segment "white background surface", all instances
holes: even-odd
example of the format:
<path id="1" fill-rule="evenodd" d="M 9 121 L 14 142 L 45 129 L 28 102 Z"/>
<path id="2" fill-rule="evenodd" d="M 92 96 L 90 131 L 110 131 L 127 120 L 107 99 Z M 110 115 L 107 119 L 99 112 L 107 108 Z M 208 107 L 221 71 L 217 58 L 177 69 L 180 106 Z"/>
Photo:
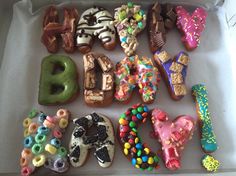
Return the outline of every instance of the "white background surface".
<path id="1" fill-rule="evenodd" d="M 31 6 L 30 1 L 23 1 L 14 5 L 12 21 L 8 34 L 0 72 L 0 139 L 1 143 L 0 162 L 0 173 L 15 173 L 19 172 L 19 159 L 23 138 L 22 121 L 29 111 L 34 107 L 47 113 L 53 115 L 60 106 L 48 107 L 38 105 L 37 101 L 40 70 L 40 66 L 42 58 L 48 55 L 46 48 L 42 45 L 40 41 L 42 26 L 42 19 L 45 8 L 37 10 L 38 4 L 34 4 L 34 13 L 31 13 Z M 202 35 L 200 47 L 189 53 L 191 59 L 187 75 L 187 81 L 188 95 L 179 102 L 172 101 L 169 96 L 163 81 L 161 81 L 155 102 L 148 107 L 152 108 L 157 106 L 168 112 L 172 119 L 181 114 L 188 114 L 196 117 L 194 105 L 190 93 L 192 85 L 199 83 L 205 83 L 209 92 L 209 107 L 212 115 L 212 119 L 218 143 L 220 147 L 213 155 L 221 162 L 221 167 L 220 172 L 225 172 L 236 171 L 236 143 L 234 135 L 234 130 L 236 127 L 235 108 L 235 73 L 233 70 L 235 63 L 231 54 L 230 38 L 228 26 L 225 17 L 225 12 L 223 8 L 211 9 L 207 20 L 206 29 Z M 188 173 L 205 173 L 199 163 L 203 153 L 200 148 L 198 134 L 196 130 L 193 140 L 189 142 L 183 152 L 182 161 L 182 168 L 176 172 L 171 172 L 164 168 L 161 161 L 161 169 L 150 172 L 142 172 L 134 168 L 131 164 L 123 155 L 120 148 L 117 143 L 115 158 L 113 165 L 107 169 L 103 169 L 99 167 L 91 153 L 87 162 L 82 168 L 71 168 L 68 173 L 71 174 L 123 174 Z M 74 102 L 63 107 L 68 108 L 72 113 L 72 118 L 80 117 L 94 111 L 102 113 L 110 117 L 116 128 L 119 115 L 134 103 L 138 103 L 140 99 L 137 91 L 130 104 L 126 105 L 115 102 L 110 106 L 105 108 L 90 108 L 85 105 L 83 100 L 82 91 L 80 91 L 80 95 Z M 174 29 L 167 34 L 167 43 L 165 48 L 172 56 L 185 49 L 182 45 L 178 31 Z M 94 45 L 92 51 L 96 51 L 103 52 L 112 59 L 114 63 L 124 58 L 124 55 L 119 43 L 114 51 L 105 51 L 97 40 Z M 148 137 L 151 128 L 150 121 L 139 127 L 140 134 L 144 137 L 153 150 L 156 151 L 160 148 L 157 141 Z M 148 47 L 147 33 L 146 29 L 138 38 L 140 44 L 137 50 L 137 54 L 152 57 Z M 77 52 L 69 56 L 77 63 L 79 74 L 80 87 L 82 90 L 82 55 Z M 79 10 L 79 15 L 94 3 L 84 1 L 79 4 L 74 4 Z M 63 144 L 68 144 L 73 127 L 72 123 L 66 133 L 66 138 Z M 104 5 L 112 14 L 114 7 L 120 6 L 118 2 L 111 5 Z M 67 55 L 61 48 L 59 53 Z M 147 2 L 143 6 L 147 11 Z M 64 6 L 73 6 L 69 3 Z M 43 172 L 49 173 L 49 170 Z"/>

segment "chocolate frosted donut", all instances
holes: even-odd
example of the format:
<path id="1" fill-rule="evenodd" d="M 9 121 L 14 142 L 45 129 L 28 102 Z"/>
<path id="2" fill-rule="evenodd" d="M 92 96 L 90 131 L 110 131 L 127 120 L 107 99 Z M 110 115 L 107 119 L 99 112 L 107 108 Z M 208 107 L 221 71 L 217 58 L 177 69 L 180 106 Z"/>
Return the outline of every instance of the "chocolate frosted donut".
<path id="1" fill-rule="evenodd" d="M 76 125 L 72 133 L 71 142 L 70 140 L 69 149 L 70 153 L 69 154 L 70 163 L 75 167 L 79 167 L 83 165 L 85 163 L 86 159 L 88 156 L 88 151 L 92 148 L 96 149 L 95 150 L 94 155 L 98 161 L 99 165 L 102 167 L 109 167 L 112 163 L 114 157 L 115 145 L 114 134 L 114 130 L 111 121 L 105 116 L 100 114 L 94 113 L 93 113 L 81 118 L 77 118 L 73 120 L 74 124 Z M 88 130 L 93 127 L 97 128 L 96 134 L 92 135 L 88 135 Z"/>
<path id="2" fill-rule="evenodd" d="M 92 106 L 104 106 L 108 105 L 112 103 L 114 91 L 114 68 L 113 64 L 110 59 L 106 56 L 102 54 L 96 53 L 87 53 L 89 54 L 84 55 L 83 59 L 84 63 L 84 98 L 87 105 Z M 99 80 L 98 76 L 100 72 L 101 74 L 102 80 Z M 101 85 L 98 84 L 101 83 Z"/>
<path id="3" fill-rule="evenodd" d="M 91 50 L 94 38 L 98 37 L 102 43 L 103 47 L 108 50 L 113 50 L 116 44 L 116 38 L 114 25 L 112 24 L 113 18 L 109 12 L 103 8 L 101 7 L 94 6 L 94 7 L 88 9 L 82 14 L 77 26 L 77 29 L 76 33 L 77 37 L 76 40 L 77 46 L 80 52 L 85 53 L 89 52 Z"/>
<path id="4" fill-rule="evenodd" d="M 59 24 L 59 15 L 57 10 L 54 6 L 50 6 L 46 11 L 44 16 L 43 23 L 43 34 L 41 38 L 42 43 L 44 44 L 48 51 L 48 52 L 55 53 L 58 51 L 59 47 L 59 38 L 61 37 L 63 41 L 63 47 L 66 52 L 70 53 L 74 52 L 75 48 L 75 28 L 77 21 L 79 17 L 77 9 L 73 8 L 69 9 L 70 8 L 64 8 L 64 19 L 63 24 Z"/>

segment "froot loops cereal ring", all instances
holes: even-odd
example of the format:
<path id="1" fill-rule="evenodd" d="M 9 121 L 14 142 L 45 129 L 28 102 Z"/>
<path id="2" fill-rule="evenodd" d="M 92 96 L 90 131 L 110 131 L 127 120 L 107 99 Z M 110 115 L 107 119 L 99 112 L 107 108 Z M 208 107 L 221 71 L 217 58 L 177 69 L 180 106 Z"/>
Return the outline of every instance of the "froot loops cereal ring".
<path id="1" fill-rule="evenodd" d="M 119 136 L 118 137 L 120 144 L 123 149 L 123 152 L 126 157 L 130 160 L 132 165 L 137 168 L 141 170 L 146 170 L 146 169 L 150 171 L 158 167 L 159 158 L 158 157 L 155 153 L 150 150 L 145 143 L 143 143 L 137 132 L 138 124 L 140 123 L 144 123 L 147 119 L 149 115 L 149 110 L 147 106 L 140 104 L 136 104 L 130 108 L 124 113 L 120 116 L 119 120 L 118 131 Z"/>
<path id="2" fill-rule="evenodd" d="M 33 158 L 32 162 L 35 167 L 38 167 L 43 166 L 46 160 L 45 155 L 37 155 L 37 156 Z"/>
<path id="3" fill-rule="evenodd" d="M 117 30 L 120 40 L 122 48 L 123 48 L 126 55 L 129 56 L 133 55 L 138 45 L 138 42 L 136 37 L 138 33 L 139 33 L 145 28 L 146 24 L 146 15 L 139 5 L 136 5 L 131 2 L 128 2 L 127 5 L 122 5 L 122 6 L 115 9 L 114 22 L 114 24 Z"/>
<path id="4" fill-rule="evenodd" d="M 69 112 L 65 109 L 62 109 L 58 110 L 56 115 L 57 115 L 58 118 L 63 118 L 68 119 L 69 115 Z"/>
<path id="5" fill-rule="evenodd" d="M 56 113 L 60 116 L 54 115 L 56 116 L 48 116 L 42 112 L 39 112 L 35 110 L 31 111 L 22 124 L 24 128 L 24 133 L 25 137 L 23 141 L 24 147 L 21 153 L 20 163 L 21 169 L 21 176 L 28 176 L 32 174 L 37 168 L 44 167 L 59 173 L 66 172 L 69 168 L 69 164 L 67 160 L 67 151 L 62 145 L 61 140 L 66 127 L 68 125 L 68 121 L 70 113 L 65 109 L 61 109 Z M 61 120 L 64 120 L 63 125 L 59 125 Z"/>

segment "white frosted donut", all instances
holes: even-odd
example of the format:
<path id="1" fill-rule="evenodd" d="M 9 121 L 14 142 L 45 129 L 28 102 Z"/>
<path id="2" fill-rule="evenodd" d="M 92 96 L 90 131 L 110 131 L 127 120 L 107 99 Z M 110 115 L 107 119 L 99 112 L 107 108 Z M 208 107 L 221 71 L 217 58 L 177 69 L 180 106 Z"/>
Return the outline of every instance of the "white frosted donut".
<path id="1" fill-rule="evenodd" d="M 69 146 L 69 152 L 70 163 L 75 167 L 79 167 L 83 165 L 87 158 L 89 149 L 94 148 L 95 150 L 94 155 L 98 161 L 99 165 L 102 167 L 109 167 L 112 163 L 114 156 L 115 143 L 114 142 L 114 130 L 111 121 L 106 117 L 100 114 L 93 113 L 91 114 L 84 116 L 86 117 L 78 118 L 74 119 L 73 121 L 76 126 L 73 131 L 72 134 L 71 140 Z M 94 125 L 97 127 L 97 133 L 94 135 L 87 135 L 87 131 Z"/>
<path id="2" fill-rule="evenodd" d="M 88 9 L 82 14 L 77 26 L 77 32 L 76 30 L 77 38 L 76 40 L 78 49 L 83 53 L 86 53 L 90 51 L 92 46 L 93 40 L 93 38 L 97 36 L 100 40 L 102 43 L 104 48 L 110 50 L 114 48 L 115 46 L 115 29 L 113 23 L 112 25 L 113 18 L 109 12 L 103 8 L 101 7 L 94 6 L 94 7 Z"/>

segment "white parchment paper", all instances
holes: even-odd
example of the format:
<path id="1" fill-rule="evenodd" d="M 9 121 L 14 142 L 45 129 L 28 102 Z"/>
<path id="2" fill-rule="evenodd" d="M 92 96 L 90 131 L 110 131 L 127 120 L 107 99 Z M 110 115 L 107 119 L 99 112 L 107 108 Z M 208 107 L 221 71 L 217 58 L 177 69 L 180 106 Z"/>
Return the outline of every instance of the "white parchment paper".
<path id="1" fill-rule="evenodd" d="M 32 11 L 32 6 L 31 1 L 24 0 L 15 4 L 13 8 L 13 16 L 7 39 L 5 50 L 0 72 L 0 139 L 1 143 L 0 148 L 0 173 L 19 173 L 19 159 L 22 148 L 23 134 L 22 121 L 32 108 L 36 108 L 52 115 L 62 106 L 41 106 L 37 103 L 39 79 L 40 75 L 40 67 L 42 59 L 49 54 L 40 41 L 42 30 L 42 20 L 45 7 Z M 189 114 L 196 118 L 195 105 L 191 96 L 191 88 L 194 84 L 201 83 L 205 83 L 209 92 L 209 106 L 218 143 L 220 148 L 213 154 L 221 163 L 220 172 L 236 171 L 236 142 L 234 137 L 236 128 L 235 73 L 233 69 L 235 65 L 230 54 L 228 40 L 228 29 L 225 21 L 223 8 L 210 8 L 206 26 L 206 30 L 202 34 L 200 47 L 189 53 L 191 59 L 187 75 L 187 81 L 188 95 L 184 97 L 181 101 L 175 102 L 169 96 L 163 81 L 161 81 L 155 102 L 148 107 L 152 108 L 157 106 L 168 112 L 171 118 L 175 117 L 182 114 Z M 100 168 L 91 152 L 85 166 L 78 168 L 71 168 L 67 174 L 84 174 L 91 175 L 126 174 L 185 173 L 203 173 L 205 172 L 200 165 L 200 159 L 203 155 L 200 146 L 198 131 L 196 130 L 192 140 L 186 146 L 183 152 L 182 159 L 182 168 L 175 172 L 171 172 L 165 169 L 161 160 L 161 169 L 150 172 L 142 172 L 134 168 L 128 160 L 123 155 L 118 143 L 116 145 L 116 152 L 113 165 L 107 169 Z M 80 96 L 73 102 L 62 107 L 69 109 L 72 113 L 72 118 L 81 117 L 94 111 L 104 114 L 111 118 L 116 129 L 119 115 L 135 103 L 141 102 L 137 91 L 134 95 L 131 102 L 127 106 L 121 103 L 115 102 L 110 106 L 105 108 L 90 108 L 86 106 L 83 100 L 82 91 L 80 92 Z M 180 40 L 180 34 L 175 28 L 167 34 L 167 43 L 164 48 L 172 55 L 176 54 L 181 50 L 185 50 Z M 111 58 L 114 63 L 124 58 L 124 54 L 119 44 L 114 51 L 107 51 L 102 48 L 100 43 L 96 41 L 91 51 L 102 52 Z M 161 148 L 156 140 L 149 137 L 149 133 L 151 129 L 150 121 L 139 127 L 139 132 L 144 139 L 151 147 L 155 152 Z M 145 30 L 138 38 L 140 44 L 137 50 L 137 54 L 153 57 L 148 47 L 147 31 Z M 78 52 L 70 55 L 76 64 L 79 72 L 80 89 L 82 90 L 82 71 L 83 73 L 82 55 Z M 80 14 L 87 8 L 91 7 L 94 3 L 89 1 L 83 1 L 79 3 L 74 2 L 59 4 L 58 8 L 65 6 L 77 6 Z M 115 1 L 111 4 L 100 2 L 98 4 L 106 8 L 112 13 L 114 8 L 121 4 Z M 73 126 L 71 123 L 66 133 L 63 143 L 67 146 L 69 141 Z M 45 173 L 50 173 L 50 171 L 39 169 L 38 175 Z M 146 11 L 149 3 L 145 2 L 142 6 Z M 58 54 L 68 55 L 61 49 Z"/>

